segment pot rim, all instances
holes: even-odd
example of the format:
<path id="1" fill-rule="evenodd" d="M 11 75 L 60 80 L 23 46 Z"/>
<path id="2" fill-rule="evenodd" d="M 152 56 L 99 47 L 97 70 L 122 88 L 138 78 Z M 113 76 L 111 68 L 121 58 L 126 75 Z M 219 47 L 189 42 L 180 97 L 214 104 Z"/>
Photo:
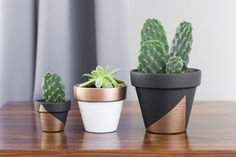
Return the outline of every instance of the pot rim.
<path id="1" fill-rule="evenodd" d="M 46 111 L 44 112 L 66 112 L 70 110 L 71 108 L 71 100 L 67 100 L 67 98 L 65 101 L 61 102 L 46 102 L 45 99 L 38 99 L 34 101 L 34 109 L 39 112 L 43 112 L 40 109 L 41 106 L 43 106 Z"/>
<path id="2" fill-rule="evenodd" d="M 46 102 L 45 99 L 36 99 L 35 102 L 39 102 L 43 104 L 53 105 L 64 104 L 68 102 L 71 102 L 71 100 L 67 99 L 64 100 L 66 101 L 58 102 Z"/>
<path id="3" fill-rule="evenodd" d="M 107 102 L 124 100 L 126 97 L 126 92 L 127 86 L 125 85 L 119 86 L 121 87 L 107 88 L 93 88 L 83 87 L 79 87 L 80 84 L 76 84 L 73 86 L 74 92 L 74 97 L 77 101 L 94 102 Z"/>
<path id="4" fill-rule="evenodd" d="M 188 72 L 179 74 L 165 74 L 167 73 L 159 74 L 143 73 L 137 72 L 137 69 L 134 69 L 130 71 L 131 80 L 131 84 L 136 87 L 147 88 L 169 89 L 189 88 L 192 88 L 200 85 L 201 81 L 201 70 L 192 68 L 188 68 Z"/>

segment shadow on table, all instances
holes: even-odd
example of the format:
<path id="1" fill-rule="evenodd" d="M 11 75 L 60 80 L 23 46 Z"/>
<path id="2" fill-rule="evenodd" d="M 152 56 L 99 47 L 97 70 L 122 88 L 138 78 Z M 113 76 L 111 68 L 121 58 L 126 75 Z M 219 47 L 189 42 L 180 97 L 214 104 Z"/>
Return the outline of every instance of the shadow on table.
<path id="1" fill-rule="evenodd" d="M 168 135 L 164 134 L 155 134 L 146 132 L 144 136 L 143 143 L 143 149 L 150 149 L 150 147 L 157 149 L 161 149 L 176 150 L 186 149 L 189 148 L 189 142 L 187 133 L 173 134 Z"/>

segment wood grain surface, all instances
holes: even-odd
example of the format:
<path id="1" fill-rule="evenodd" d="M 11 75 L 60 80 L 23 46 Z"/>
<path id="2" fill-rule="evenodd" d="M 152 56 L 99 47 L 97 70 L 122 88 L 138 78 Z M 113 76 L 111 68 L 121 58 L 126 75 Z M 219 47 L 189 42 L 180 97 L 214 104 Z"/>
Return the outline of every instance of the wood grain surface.
<path id="1" fill-rule="evenodd" d="M 38 113 L 34 111 L 32 102 L 10 102 L 4 105 L 0 110 L 0 156 L 47 156 L 45 157 L 54 156 L 60 157 L 63 156 L 88 156 L 92 157 L 99 156 L 146 156 L 165 157 L 169 156 L 174 157 L 185 157 L 183 156 L 200 157 L 212 156 L 221 157 L 236 157 L 236 102 L 195 102 L 190 119 L 189 126 L 186 133 L 170 135 L 161 135 L 146 133 L 145 131 L 139 106 L 137 102 L 126 102 L 123 108 L 118 130 L 117 132 L 106 134 L 96 134 L 84 132 L 81 117 L 76 103 L 72 104 L 72 109 L 69 113 L 65 131 L 64 133 L 42 133 Z"/>

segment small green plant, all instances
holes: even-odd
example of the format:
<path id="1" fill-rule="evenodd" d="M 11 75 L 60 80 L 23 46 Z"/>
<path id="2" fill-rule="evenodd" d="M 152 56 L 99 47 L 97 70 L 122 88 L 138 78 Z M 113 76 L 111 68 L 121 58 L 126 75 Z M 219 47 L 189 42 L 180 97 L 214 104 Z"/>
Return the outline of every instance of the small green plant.
<path id="1" fill-rule="evenodd" d="M 138 58 L 139 60 L 138 71 L 145 73 L 152 73 L 156 74 L 161 73 L 184 73 L 187 69 L 187 65 L 189 61 L 189 55 L 191 50 L 192 42 L 192 28 L 191 23 L 187 22 L 182 22 L 178 27 L 174 38 L 172 42 L 172 47 L 169 53 L 169 48 L 167 40 L 166 33 L 163 26 L 162 26 L 161 22 L 156 19 L 147 19 L 145 22 L 141 31 L 141 46 L 140 53 Z"/>
<path id="2" fill-rule="evenodd" d="M 82 76 L 85 76 L 89 78 L 88 81 L 82 84 L 80 84 L 80 87 L 88 87 L 105 88 L 111 88 L 118 87 L 124 85 L 124 81 L 118 79 L 113 76 L 119 72 L 119 69 L 115 69 L 109 72 L 109 68 L 108 65 L 105 69 L 105 71 L 101 66 L 97 66 L 96 69 L 97 70 L 91 70 L 93 71 L 89 74 L 85 74 Z"/>
<path id="3" fill-rule="evenodd" d="M 178 56 L 171 56 L 168 60 L 166 64 L 166 73 L 181 73 L 184 65 L 182 58 Z"/>
<path id="4" fill-rule="evenodd" d="M 41 89 L 42 87 L 43 96 L 46 102 L 63 102 L 65 98 L 65 88 L 63 83 L 59 75 L 55 73 L 47 72 L 43 77 L 42 82 Z"/>

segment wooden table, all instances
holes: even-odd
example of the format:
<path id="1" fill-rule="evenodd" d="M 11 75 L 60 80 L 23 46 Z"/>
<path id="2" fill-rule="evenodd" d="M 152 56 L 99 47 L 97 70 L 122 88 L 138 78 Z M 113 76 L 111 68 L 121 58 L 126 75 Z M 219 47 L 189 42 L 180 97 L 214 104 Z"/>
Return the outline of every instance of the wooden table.
<path id="1" fill-rule="evenodd" d="M 41 132 L 38 114 L 33 111 L 33 106 L 31 102 L 12 102 L 3 106 L 0 110 L 0 156 L 52 156 L 54 155 L 58 157 L 63 156 L 75 156 L 79 157 L 86 156 L 130 156 L 170 156 L 174 157 L 195 156 L 199 157 L 210 156 L 226 157 L 229 156 L 236 157 L 236 103 L 232 102 L 196 102 L 193 107 L 188 129 L 186 133 L 171 135 L 159 135 L 146 133 L 144 127 L 138 103 L 134 102 L 126 102 L 123 108 L 118 131 L 114 133 L 104 134 L 95 134 L 84 132 L 83 126 L 77 105 L 74 103 L 69 115 L 65 131 L 64 133 L 45 133 Z"/>

